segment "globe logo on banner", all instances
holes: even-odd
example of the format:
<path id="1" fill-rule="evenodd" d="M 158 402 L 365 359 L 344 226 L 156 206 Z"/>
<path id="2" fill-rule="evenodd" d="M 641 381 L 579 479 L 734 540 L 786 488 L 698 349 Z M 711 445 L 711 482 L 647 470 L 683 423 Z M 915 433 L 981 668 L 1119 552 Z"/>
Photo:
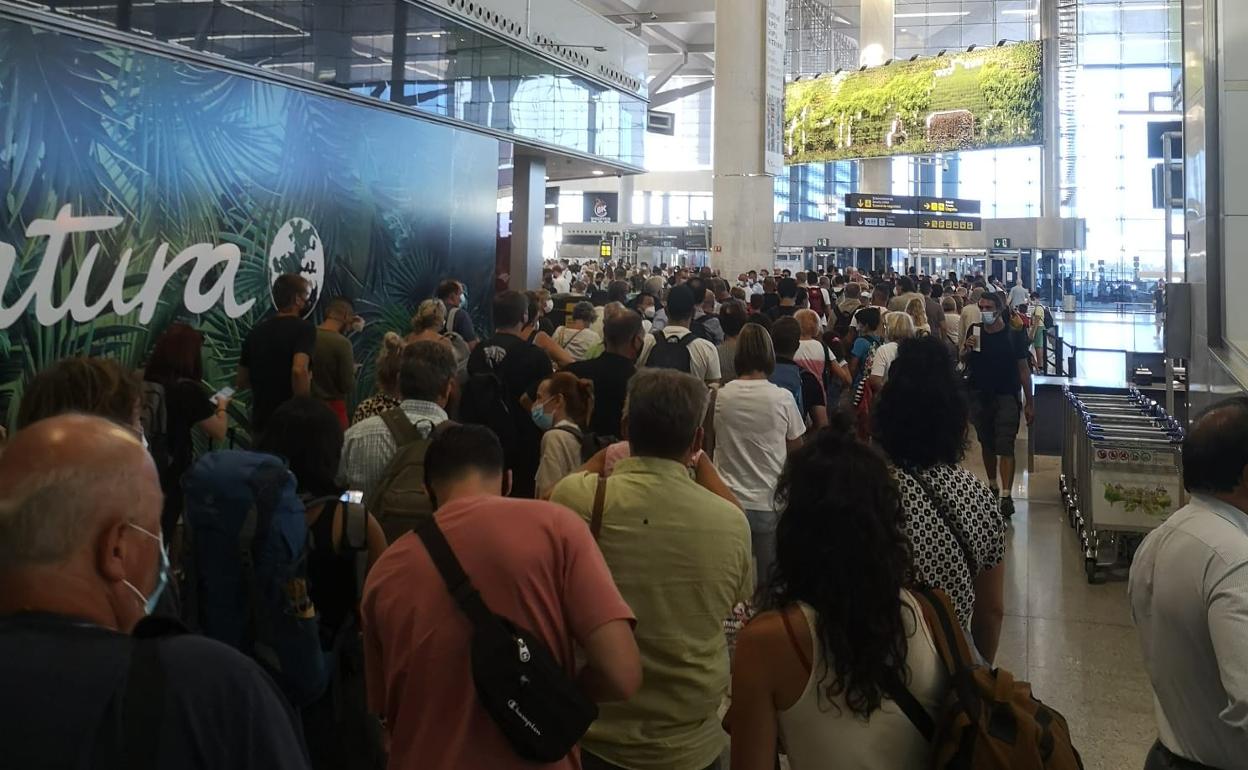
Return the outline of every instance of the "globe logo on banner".
<path id="1" fill-rule="evenodd" d="M 603 220 L 605 221 L 608 216 L 609 210 L 605 201 L 601 198 L 595 198 L 593 209 L 593 213 L 595 220 Z"/>
<path id="2" fill-rule="evenodd" d="M 325 258 L 322 241 L 314 226 L 307 219 L 293 218 L 283 224 L 275 236 L 268 253 L 268 266 L 270 287 L 283 273 L 299 273 L 309 283 L 309 297 L 305 317 L 310 314 L 318 302 L 320 291 L 325 282 L 326 272 Z"/>

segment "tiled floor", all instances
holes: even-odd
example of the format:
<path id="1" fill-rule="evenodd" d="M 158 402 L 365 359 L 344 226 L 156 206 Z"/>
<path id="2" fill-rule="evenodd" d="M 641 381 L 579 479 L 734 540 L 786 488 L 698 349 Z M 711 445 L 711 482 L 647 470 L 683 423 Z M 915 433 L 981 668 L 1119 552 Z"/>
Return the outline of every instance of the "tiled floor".
<path id="1" fill-rule="evenodd" d="M 1034 695 L 1065 714 L 1088 770 L 1139 770 L 1155 735 L 1151 687 L 1143 667 L 1139 643 L 1130 619 L 1124 574 L 1101 585 L 1087 584 L 1081 555 L 1058 498 L 1058 458 L 1037 458 L 1035 474 L 1020 474 L 1014 493 L 1018 505 L 1007 549 L 1006 619 L 997 664 L 1032 683 Z M 977 450 L 968 456 L 968 465 L 980 473 Z"/>

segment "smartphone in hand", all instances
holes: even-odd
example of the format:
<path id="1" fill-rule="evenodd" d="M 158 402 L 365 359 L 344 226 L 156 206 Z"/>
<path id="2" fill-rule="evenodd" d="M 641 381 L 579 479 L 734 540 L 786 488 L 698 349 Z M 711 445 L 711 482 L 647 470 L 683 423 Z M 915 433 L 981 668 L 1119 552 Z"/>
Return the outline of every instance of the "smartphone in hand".
<path id="1" fill-rule="evenodd" d="M 234 388 L 228 386 L 223 388 L 211 397 L 211 402 L 218 405 L 222 399 L 231 399 L 235 392 Z"/>

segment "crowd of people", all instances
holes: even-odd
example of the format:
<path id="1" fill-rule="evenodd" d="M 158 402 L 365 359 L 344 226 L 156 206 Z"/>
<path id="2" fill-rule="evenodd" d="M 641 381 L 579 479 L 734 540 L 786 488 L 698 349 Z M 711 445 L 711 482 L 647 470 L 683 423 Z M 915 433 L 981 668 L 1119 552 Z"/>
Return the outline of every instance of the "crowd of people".
<path id="1" fill-rule="evenodd" d="M 231 390 L 211 395 L 202 382 L 203 339 L 188 325 L 170 327 L 139 374 L 104 358 L 67 359 L 39 373 L 26 390 L 12 437 L 0 457 L 0 632 L 6 682 L 33 697 L 3 710 L 8 728 L 24 731 L 13 766 L 452 768 L 528 767 L 486 699 L 476 648 L 487 631 L 511 634 L 524 662 L 540 648 L 596 712 L 578 748 L 549 767 L 690 770 L 719 767 L 730 731 L 733 770 L 773 770 L 780 744 L 792 767 L 926 768 L 930 744 L 904 701 L 938 717 L 952 684 L 915 587 L 939 589 L 979 660 L 994 661 L 1004 614 L 1004 574 L 1018 425 L 1031 419 L 1032 319 L 1045 317 L 978 277 L 753 270 L 730 279 L 711 270 L 556 262 L 543 271 L 543 289 L 494 295 L 491 329 L 475 328 L 461 283 L 449 279 L 417 307 L 410 329 L 386 330 L 375 365 L 376 392 L 355 404 L 357 364 L 349 337 L 364 325 L 346 297 L 327 302 L 319 326 L 308 320 L 308 284 L 297 274 L 279 276 L 272 290 L 278 313 L 254 327 L 242 345 L 235 388 L 249 399 L 248 443 L 209 452 L 228 433 Z M 976 431 L 989 484 L 965 469 L 969 425 Z"/>

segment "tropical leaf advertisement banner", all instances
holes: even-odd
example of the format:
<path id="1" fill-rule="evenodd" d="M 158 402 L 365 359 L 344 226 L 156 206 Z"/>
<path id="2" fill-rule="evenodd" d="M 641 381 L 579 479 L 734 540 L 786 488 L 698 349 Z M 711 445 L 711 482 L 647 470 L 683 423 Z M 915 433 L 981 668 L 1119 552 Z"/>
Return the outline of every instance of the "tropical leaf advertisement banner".
<path id="1" fill-rule="evenodd" d="M 971 51 L 791 82 L 785 87 L 785 159 L 789 165 L 883 156 L 926 154 L 1041 144 L 1043 140 L 1043 109 L 1042 42 L 1031 42 Z"/>
<path id="2" fill-rule="evenodd" d="M 206 380 L 213 388 L 232 381 L 243 337 L 254 324 L 273 313 L 270 282 L 280 272 L 299 270 L 312 282 L 317 300 L 348 296 L 369 325 L 352 339 L 362 369 L 357 396 L 371 394 L 375 353 L 386 330 L 406 332 L 415 307 L 448 276 L 464 281 L 477 328 L 486 327 L 495 260 L 497 141 L 471 132 L 108 43 L 0 18 L 0 367 L 0 423 L 11 423 L 26 384 L 37 371 L 66 356 L 106 355 L 138 368 L 155 339 L 174 321 L 187 321 L 204 332 Z"/>

